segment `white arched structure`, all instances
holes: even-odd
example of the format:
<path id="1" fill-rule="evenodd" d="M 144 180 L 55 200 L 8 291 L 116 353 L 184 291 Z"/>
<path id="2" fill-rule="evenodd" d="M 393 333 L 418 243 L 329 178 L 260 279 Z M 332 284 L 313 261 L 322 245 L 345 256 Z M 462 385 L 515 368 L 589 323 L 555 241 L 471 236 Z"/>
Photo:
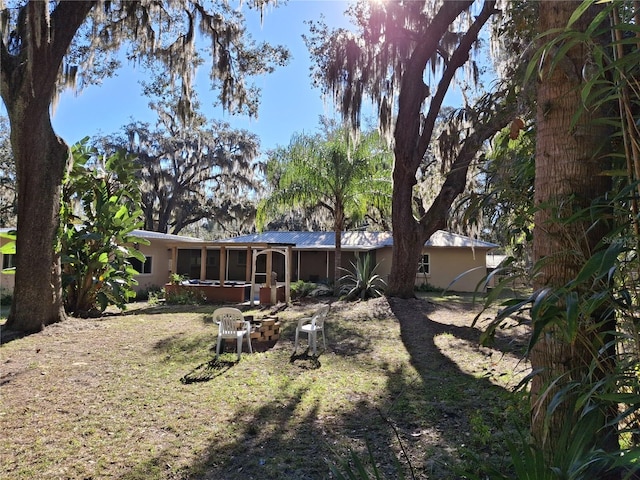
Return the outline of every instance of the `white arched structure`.
<path id="1" fill-rule="evenodd" d="M 275 252 L 284 255 L 285 259 L 285 302 L 290 303 L 290 259 L 291 247 L 280 248 L 272 247 L 259 250 L 253 250 L 251 274 L 251 287 L 250 304 L 252 307 L 255 303 L 255 287 L 256 283 L 255 278 L 256 277 L 257 257 L 262 254 L 268 254 L 266 265 L 265 280 L 265 284 L 271 286 L 271 297 L 272 305 L 276 303 L 275 301 L 277 289 L 277 285 L 271 285 L 271 266 L 272 264 L 270 255 Z"/>

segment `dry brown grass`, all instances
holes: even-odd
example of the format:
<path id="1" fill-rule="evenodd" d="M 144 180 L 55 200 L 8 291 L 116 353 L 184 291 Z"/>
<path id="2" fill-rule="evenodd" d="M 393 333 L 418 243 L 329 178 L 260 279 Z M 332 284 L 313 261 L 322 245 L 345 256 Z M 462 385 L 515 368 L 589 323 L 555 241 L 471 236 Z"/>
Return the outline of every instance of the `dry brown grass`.
<path id="1" fill-rule="evenodd" d="M 189 479 L 330 479 L 328 464 L 352 450 L 363 452 L 368 441 L 383 471 L 394 479 L 393 455 L 400 459 L 405 474 L 418 478 L 459 479 L 457 467 L 480 468 L 469 460 L 469 452 L 494 462 L 500 462 L 500 436 L 519 415 L 517 399 L 509 391 L 526 372 L 519 356 L 522 338 L 508 333 L 493 350 L 477 347 L 478 330 L 470 327 L 474 313 L 469 305 L 435 306 L 423 300 L 392 301 L 380 299 L 359 303 L 334 302 L 327 325 L 329 348 L 315 358 L 302 351 L 292 357 L 294 328 L 297 319 L 318 307 L 311 302 L 291 306 L 279 314 L 283 326 L 282 337 L 271 349 L 251 355 L 245 354 L 238 364 L 232 351 L 213 362 L 216 335 L 211 306 L 155 307 L 137 303 L 129 312 L 96 320 L 72 319 L 41 332 L 0 346 L 0 431 L 0 477 L 11 479 Z"/>

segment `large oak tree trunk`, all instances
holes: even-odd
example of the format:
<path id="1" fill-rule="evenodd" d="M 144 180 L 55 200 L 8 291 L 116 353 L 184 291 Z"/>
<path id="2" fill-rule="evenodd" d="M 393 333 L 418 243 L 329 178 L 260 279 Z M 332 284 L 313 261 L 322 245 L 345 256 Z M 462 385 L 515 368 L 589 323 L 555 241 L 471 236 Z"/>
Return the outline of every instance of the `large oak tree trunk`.
<path id="1" fill-rule="evenodd" d="M 393 173 L 392 217 L 393 233 L 392 266 L 386 295 L 404 298 L 411 298 L 415 296 L 414 292 L 417 270 L 424 244 L 433 233 L 446 225 L 444 221 L 448 208 L 431 216 L 432 220 L 437 216 L 439 222 L 435 222 L 427 229 L 423 228 L 419 221 L 415 218 L 413 208 L 413 188 L 416 183 L 415 170 L 400 168 L 398 158 L 400 148 L 396 150 L 396 166 Z M 405 164 L 409 163 L 401 159 L 401 163 Z"/>
<path id="2" fill-rule="evenodd" d="M 393 241 L 392 263 L 386 295 L 404 298 L 413 297 L 418 263 L 425 243 L 437 230 L 445 227 L 451 205 L 457 196 L 464 191 L 469 164 L 484 141 L 503 126 L 490 121 L 493 133 L 489 134 L 487 129 L 483 127 L 468 141 L 452 164 L 449 176 L 432 206 L 418 218 L 414 209 L 413 188 L 416 184 L 416 173 L 431 141 L 436 120 L 447 92 L 457 70 L 469 60 L 470 51 L 482 28 L 495 13 L 495 1 L 487 0 L 448 61 L 437 89 L 430 101 L 428 115 L 424 116 L 424 102 L 431 94 L 423 79 L 425 68 L 437 49 L 439 41 L 455 19 L 472 5 L 472 1 L 456 1 L 444 2 L 434 18 L 422 41 L 418 43 L 403 72 L 398 101 L 398 112 L 394 131 L 395 145 L 395 159 L 393 177 L 392 215 Z"/>
<path id="3" fill-rule="evenodd" d="M 477 152 L 482 149 L 482 144 L 507 125 L 516 112 L 516 105 L 508 102 L 500 102 L 497 109 L 492 112 L 481 112 L 482 121 L 478 121 L 472 132 L 467 133 L 445 180 L 438 194 L 427 211 L 422 213 L 421 217 L 417 220 L 413 208 L 413 187 L 416 183 L 415 170 L 399 168 L 397 162 L 394 171 L 394 191 L 392 201 L 392 212 L 394 248 L 392 254 L 392 267 L 387 295 L 410 299 L 414 295 L 414 287 L 418 264 L 426 241 L 437 231 L 445 228 L 450 208 L 457 196 L 463 192 L 467 184 L 467 174 L 472 161 L 477 157 Z M 396 162 L 400 155 L 405 154 L 402 149 L 396 148 Z"/>
<path id="4" fill-rule="evenodd" d="M 50 2 L 31 1 L 23 6 L 16 32 L 16 43 L 10 52 L 2 43 L 0 63 L 0 91 L 8 112 L 11 125 L 11 142 L 16 164 L 18 195 L 18 213 L 16 253 L 16 276 L 12 306 L 6 327 L 28 333 L 40 331 L 44 326 L 65 319 L 65 314 L 62 299 L 60 260 L 56 247 L 60 211 L 61 183 L 70 159 L 69 148 L 54 132 L 50 120 L 50 108 L 64 56 L 75 34 L 95 4 L 91 1 L 62 2 L 56 5 L 53 12 L 49 12 Z"/>
<path id="5" fill-rule="evenodd" d="M 542 260 L 544 265 L 535 279 L 535 288 L 561 287 L 576 276 L 587 258 L 591 256 L 607 231 L 606 224 L 602 221 L 594 227 L 590 218 L 575 222 L 562 222 L 590 204 L 592 200 L 606 193 L 611 186 L 607 176 L 601 175 L 607 166 L 605 160 L 608 150 L 608 131 L 593 123 L 597 112 L 582 116 L 577 124 L 572 127 L 572 122 L 581 105 L 580 90 L 583 67 L 590 60 L 587 45 L 578 45 L 570 50 L 552 71 L 547 64 L 538 87 L 536 164 L 535 179 L 535 204 L 538 208 L 535 218 L 533 250 L 535 261 Z M 592 355 L 602 346 L 596 332 L 585 328 L 588 324 L 602 319 L 582 319 L 583 327 L 574 340 L 566 341 L 562 324 L 546 329 L 532 350 L 530 359 L 533 371 L 539 372 L 533 379 L 531 392 L 532 422 L 532 433 L 536 443 L 551 457 L 556 452 L 564 423 L 569 421 L 570 404 L 558 409 L 554 415 L 547 415 L 547 409 L 555 391 L 570 382 L 587 378 Z M 541 32 L 566 26 L 571 15 L 581 1 L 541 1 L 539 12 L 539 28 Z M 601 446 L 607 449 L 615 448 L 614 427 L 603 427 Z M 599 8 L 595 6 L 573 27 L 583 31 Z M 546 390 L 557 379 L 561 380 L 554 390 Z"/>
<path id="6" fill-rule="evenodd" d="M 16 274 L 12 305 L 6 327 L 26 332 L 35 332 L 50 324 L 65 319 L 65 314 L 62 299 L 60 257 L 55 247 L 59 225 L 60 201 L 62 180 L 70 156 L 68 146 L 54 133 L 49 121 L 48 107 L 37 113 L 28 108 L 21 118 L 16 119 L 16 113 L 12 116 L 12 145 L 17 162 L 18 190 L 18 233 L 16 245 Z M 43 174 L 32 174 L 35 170 Z"/>

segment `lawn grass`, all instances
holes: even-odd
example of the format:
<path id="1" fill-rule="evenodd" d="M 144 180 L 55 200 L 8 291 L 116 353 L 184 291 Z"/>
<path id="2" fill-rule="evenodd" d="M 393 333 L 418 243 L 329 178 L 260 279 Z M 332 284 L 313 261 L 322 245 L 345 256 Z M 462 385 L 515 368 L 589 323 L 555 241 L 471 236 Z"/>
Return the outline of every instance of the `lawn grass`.
<path id="1" fill-rule="evenodd" d="M 362 303 L 333 303 L 327 326 L 329 348 L 314 357 L 302 348 L 293 356 L 293 338 L 297 320 L 318 308 L 313 302 L 294 305 L 279 313 L 282 329 L 279 342 L 264 351 L 244 355 L 239 363 L 232 348 L 215 360 L 216 326 L 211 322 L 214 306 L 135 306 L 128 312 L 95 320 L 72 319 L 41 332 L 0 346 L 0 427 L 4 435 L 0 447 L 0 477 L 13 479 L 106 478 L 133 479 L 331 479 L 328 466 L 354 451 L 364 456 L 368 442 L 382 471 L 390 478 L 397 478 L 393 457 L 400 459 L 404 475 L 445 480 L 461 478 L 460 469 L 482 473 L 484 462 L 499 464 L 505 460 L 504 438 L 522 418 L 520 396 L 510 392 L 525 372 L 519 365 L 518 353 L 498 346 L 493 350 L 480 348 L 474 340 L 480 331 L 469 327 L 474 311 L 441 309 L 419 300 L 388 304 L 384 298 Z M 258 318 L 265 312 L 249 311 Z"/>

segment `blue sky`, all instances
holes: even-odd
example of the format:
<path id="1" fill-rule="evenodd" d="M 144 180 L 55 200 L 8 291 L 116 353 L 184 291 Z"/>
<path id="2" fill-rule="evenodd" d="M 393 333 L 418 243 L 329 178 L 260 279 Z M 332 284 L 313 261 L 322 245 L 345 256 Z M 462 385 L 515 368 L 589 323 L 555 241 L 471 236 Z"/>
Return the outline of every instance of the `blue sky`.
<path id="1" fill-rule="evenodd" d="M 323 100 L 320 90 L 313 88 L 309 77 L 310 59 L 301 35 L 308 32 L 308 26 L 304 24 L 305 20 L 318 19 L 322 13 L 329 26 L 344 26 L 348 25 L 343 13 L 349 3 L 345 0 L 291 0 L 286 4 L 267 10 L 262 26 L 257 15 L 247 24 L 254 40 L 286 45 L 293 57 L 288 66 L 277 69 L 275 73 L 253 80 L 262 90 L 260 109 L 257 119 L 229 115 L 208 106 L 211 102 L 207 100 L 209 84 L 207 66 L 202 66 L 195 83 L 204 112 L 210 119 L 226 120 L 233 127 L 249 130 L 259 136 L 262 151 L 281 145 L 287 145 L 295 132 L 313 133 L 318 129 L 320 115 L 334 116 L 331 99 Z M 86 136 L 115 133 L 132 119 L 154 123 L 155 115 L 148 107 L 148 99 L 142 96 L 139 81 L 145 73 L 125 64 L 115 77 L 106 79 L 101 85 L 90 86 L 77 95 L 71 91 L 64 92 L 59 101 L 53 116 L 53 128 L 69 143 L 73 143 Z"/>

